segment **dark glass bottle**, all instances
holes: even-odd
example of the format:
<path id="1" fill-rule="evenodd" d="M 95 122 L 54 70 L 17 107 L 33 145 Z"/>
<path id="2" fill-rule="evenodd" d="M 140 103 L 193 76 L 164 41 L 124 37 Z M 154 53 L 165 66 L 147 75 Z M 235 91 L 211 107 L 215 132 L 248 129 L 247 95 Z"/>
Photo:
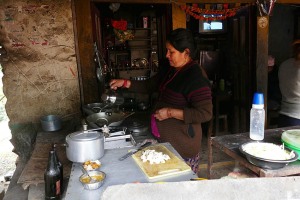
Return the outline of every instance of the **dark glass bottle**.
<path id="1" fill-rule="evenodd" d="M 63 166 L 59 159 L 57 155 L 56 149 L 56 145 L 54 142 L 53 147 L 53 149 L 56 161 L 57 161 L 57 164 L 60 171 L 60 188 L 61 194 L 63 194 L 64 188 L 64 181 L 63 170 Z"/>
<path id="2" fill-rule="evenodd" d="M 48 163 L 47 168 L 44 174 L 45 188 L 45 199 L 48 200 L 58 200 L 61 198 L 60 183 L 60 171 L 58 167 L 57 161 L 55 157 L 55 153 L 52 149 L 49 153 Z"/>

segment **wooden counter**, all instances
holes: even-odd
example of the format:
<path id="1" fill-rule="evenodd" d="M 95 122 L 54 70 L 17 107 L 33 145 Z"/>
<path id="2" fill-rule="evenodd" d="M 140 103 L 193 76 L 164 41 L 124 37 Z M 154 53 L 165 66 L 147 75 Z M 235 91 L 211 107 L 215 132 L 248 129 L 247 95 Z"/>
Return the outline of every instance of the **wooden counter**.
<path id="1" fill-rule="evenodd" d="M 58 144 L 57 148 L 57 153 L 60 161 L 62 162 L 64 171 L 64 179 L 69 177 L 72 165 L 72 162 L 69 161 L 66 156 L 66 147 L 62 145 L 65 143 L 65 137 L 76 130 L 76 125 L 70 122 L 63 124 L 63 129 L 59 131 L 51 132 L 46 132 L 42 131 L 42 130 L 38 132 L 36 140 L 34 149 L 30 158 L 26 164 L 17 182 L 18 184 L 22 184 L 23 189 L 27 189 L 31 185 L 36 185 L 44 182 L 44 173 L 47 166 L 49 152 L 52 147 L 52 143 Z"/>
<path id="2" fill-rule="evenodd" d="M 294 161 L 296 162 L 291 163 L 283 168 L 274 170 L 263 169 L 252 164 L 251 164 L 239 150 L 240 145 L 247 142 L 252 141 L 249 137 L 249 133 L 242 133 L 238 134 L 233 134 L 221 136 L 213 137 L 210 140 L 210 144 L 209 148 L 214 147 L 222 151 L 237 161 L 241 164 L 255 173 L 260 177 L 280 177 L 300 174 L 300 160 Z M 300 126 L 296 126 L 294 127 L 289 127 L 265 130 L 265 137 L 263 141 L 278 144 L 282 144 L 281 139 L 281 134 L 285 131 L 291 129 L 299 129 Z M 211 168 L 213 160 L 213 156 L 209 156 L 208 171 L 209 178 L 211 173 Z"/>

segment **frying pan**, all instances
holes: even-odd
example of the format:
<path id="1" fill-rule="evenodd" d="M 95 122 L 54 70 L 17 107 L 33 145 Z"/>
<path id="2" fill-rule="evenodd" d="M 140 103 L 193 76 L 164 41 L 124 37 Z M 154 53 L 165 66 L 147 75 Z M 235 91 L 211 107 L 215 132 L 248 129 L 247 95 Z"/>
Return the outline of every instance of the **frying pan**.
<path id="1" fill-rule="evenodd" d="M 86 120 L 89 126 L 93 128 L 103 127 L 104 125 L 109 126 L 118 126 L 128 117 L 134 114 L 134 112 L 129 113 L 125 113 L 121 112 L 120 113 L 108 112 L 98 112 L 100 113 L 95 113 L 90 115 L 86 117 Z"/>

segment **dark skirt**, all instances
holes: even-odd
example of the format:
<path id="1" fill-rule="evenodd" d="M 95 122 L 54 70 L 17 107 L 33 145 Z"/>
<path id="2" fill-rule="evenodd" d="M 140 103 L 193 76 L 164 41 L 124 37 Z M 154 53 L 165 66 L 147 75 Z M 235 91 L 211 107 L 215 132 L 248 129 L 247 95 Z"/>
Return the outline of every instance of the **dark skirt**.
<path id="1" fill-rule="evenodd" d="M 278 127 L 284 127 L 295 126 L 300 125 L 300 119 L 294 118 L 281 114 L 280 113 L 278 123 Z"/>

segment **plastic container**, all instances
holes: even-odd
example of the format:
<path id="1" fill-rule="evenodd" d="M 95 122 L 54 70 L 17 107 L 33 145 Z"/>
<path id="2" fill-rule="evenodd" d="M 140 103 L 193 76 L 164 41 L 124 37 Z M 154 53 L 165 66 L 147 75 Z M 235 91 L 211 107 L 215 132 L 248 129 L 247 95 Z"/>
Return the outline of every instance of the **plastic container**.
<path id="1" fill-rule="evenodd" d="M 282 140 L 282 141 L 287 148 L 289 148 L 289 149 L 294 151 L 295 152 L 299 155 L 298 160 L 300 160 L 300 148 L 298 148 L 290 144 L 285 141 Z"/>
<path id="2" fill-rule="evenodd" d="M 290 130 L 284 131 L 282 134 L 281 139 L 286 142 L 290 144 L 291 145 L 295 146 L 295 147 L 300 149 L 300 129 L 292 129 Z"/>
<path id="3" fill-rule="evenodd" d="M 56 131 L 61 129 L 61 118 L 59 116 L 53 115 L 49 115 L 41 117 L 40 121 L 42 126 L 42 129 L 45 131 Z"/>
<path id="4" fill-rule="evenodd" d="M 253 99 L 252 110 L 251 108 L 250 115 L 250 137 L 252 140 L 256 140 L 259 141 L 264 139 L 264 134 L 265 118 L 264 101 L 264 97 L 262 93 L 255 93 Z"/>
<path id="5" fill-rule="evenodd" d="M 300 134 L 300 129 L 290 129 L 292 130 L 288 130 L 282 133 L 281 139 L 285 146 L 294 151 L 300 155 Z M 298 160 L 300 160 L 300 156 L 299 157 Z"/>

